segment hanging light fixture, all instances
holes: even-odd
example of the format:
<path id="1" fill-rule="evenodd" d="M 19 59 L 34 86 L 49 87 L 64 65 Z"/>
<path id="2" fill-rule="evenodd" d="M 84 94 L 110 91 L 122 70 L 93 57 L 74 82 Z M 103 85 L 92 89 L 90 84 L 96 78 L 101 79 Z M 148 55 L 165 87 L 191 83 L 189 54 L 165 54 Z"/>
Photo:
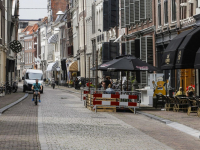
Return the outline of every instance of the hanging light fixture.
<path id="1" fill-rule="evenodd" d="M 54 31 L 60 31 L 60 29 L 59 28 L 55 28 Z"/>
<path id="2" fill-rule="evenodd" d="M 60 10 L 55 14 L 58 15 L 64 15 L 64 13 Z"/>

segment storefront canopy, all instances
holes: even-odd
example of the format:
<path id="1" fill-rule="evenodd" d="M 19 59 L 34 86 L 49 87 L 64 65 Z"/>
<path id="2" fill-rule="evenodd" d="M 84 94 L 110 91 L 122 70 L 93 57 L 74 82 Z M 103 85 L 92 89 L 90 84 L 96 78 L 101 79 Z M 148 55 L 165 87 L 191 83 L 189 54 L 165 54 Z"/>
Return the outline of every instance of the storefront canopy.
<path id="1" fill-rule="evenodd" d="M 200 27 L 197 28 L 188 34 L 180 46 L 177 53 L 176 60 L 175 68 L 178 69 L 185 69 L 194 68 L 194 65 L 195 61 L 196 53 L 198 50 L 200 46 L 200 42 L 197 41 L 200 39 Z"/>
<path id="2" fill-rule="evenodd" d="M 77 72 L 78 70 L 78 63 L 79 62 L 75 61 L 69 64 L 69 71 L 72 72 Z"/>
<path id="3" fill-rule="evenodd" d="M 195 60 L 194 67 L 196 69 L 200 69 L 200 47 L 198 51 L 197 51 Z"/>
<path id="4" fill-rule="evenodd" d="M 50 63 L 48 66 L 46 71 L 57 71 L 58 67 L 59 69 L 58 64 L 59 66 L 58 62 L 52 62 L 54 63 Z"/>
<path id="5" fill-rule="evenodd" d="M 173 39 L 164 51 L 162 62 L 162 64 L 161 69 L 168 70 L 174 69 L 175 65 L 174 67 L 176 61 L 177 51 L 179 47 L 182 43 L 188 34 L 189 34 L 195 30 L 196 29 L 190 29 L 192 30 L 185 31 L 181 33 Z"/>
<path id="6" fill-rule="evenodd" d="M 56 44 L 58 41 L 58 34 L 53 34 L 55 35 L 50 36 L 48 40 L 48 43 L 51 44 Z"/>

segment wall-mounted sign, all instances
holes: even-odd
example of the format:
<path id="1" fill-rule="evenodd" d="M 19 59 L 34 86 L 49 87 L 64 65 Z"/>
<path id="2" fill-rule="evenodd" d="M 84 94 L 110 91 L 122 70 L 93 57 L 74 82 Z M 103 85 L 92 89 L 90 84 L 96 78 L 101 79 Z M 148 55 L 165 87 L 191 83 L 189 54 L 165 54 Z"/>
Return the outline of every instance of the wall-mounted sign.
<path id="1" fill-rule="evenodd" d="M 13 52 L 18 53 L 22 51 L 22 46 L 20 42 L 16 40 L 15 40 L 11 42 L 10 41 L 9 47 Z"/>

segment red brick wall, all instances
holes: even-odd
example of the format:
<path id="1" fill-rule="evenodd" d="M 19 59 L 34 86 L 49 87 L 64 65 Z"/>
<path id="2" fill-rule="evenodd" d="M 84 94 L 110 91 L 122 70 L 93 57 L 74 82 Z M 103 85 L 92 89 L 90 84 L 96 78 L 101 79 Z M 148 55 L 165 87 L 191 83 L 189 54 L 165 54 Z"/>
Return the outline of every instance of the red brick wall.
<path id="1" fill-rule="evenodd" d="M 53 21 L 55 21 L 57 17 L 56 13 L 60 10 L 64 12 L 66 9 L 67 4 L 67 0 L 51 0 L 51 5 L 53 17 Z"/>

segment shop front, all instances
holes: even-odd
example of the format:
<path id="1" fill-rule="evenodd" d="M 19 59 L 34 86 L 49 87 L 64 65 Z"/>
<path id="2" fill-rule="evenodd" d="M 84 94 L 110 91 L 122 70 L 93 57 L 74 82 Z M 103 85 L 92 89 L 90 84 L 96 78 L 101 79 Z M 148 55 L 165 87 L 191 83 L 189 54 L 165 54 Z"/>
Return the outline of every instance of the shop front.
<path id="1" fill-rule="evenodd" d="M 169 87 L 168 91 L 168 93 L 171 88 L 171 91 L 178 91 L 179 87 L 183 87 L 183 91 L 185 94 L 187 90 L 189 86 L 192 86 L 194 89 L 196 94 L 194 95 L 199 95 L 199 91 L 195 90 L 195 88 L 199 86 L 199 83 L 197 86 L 198 76 L 198 70 L 195 69 L 195 64 L 196 54 L 200 46 L 200 43 L 196 40 L 200 38 L 200 27 L 198 27 L 185 31 L 183 31 L 172 40 L 164 51 L 163 56 L 162 62 L 161 69 L 166 70 L 165 72 L 167 72 L 167 70 L 171 70 L 171 74 L 169 73 L 167 78 L 171 83 L 171 87 Z"/>
<path id="2" fill-rule="evenodd" d="M 77 76 L 78 70 L 78 61 L 73 61 L 75 62 L 71 62 L 69 65 L 68 70 L 68 85 L 73 86 L 74 84 L 74 82 Z"/>

